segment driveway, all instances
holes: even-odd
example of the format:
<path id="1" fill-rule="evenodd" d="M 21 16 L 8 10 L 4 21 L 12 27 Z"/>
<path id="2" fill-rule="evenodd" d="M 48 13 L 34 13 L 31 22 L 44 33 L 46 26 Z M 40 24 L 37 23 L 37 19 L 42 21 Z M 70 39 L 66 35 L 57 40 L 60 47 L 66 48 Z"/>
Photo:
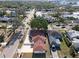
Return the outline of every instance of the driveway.
<path id="1" fill-rule="evenodd" d="M 59 58 L 57 51 L 54 51 L 54 53 L 51 49 L 52 57 L 53 58 Z"/>

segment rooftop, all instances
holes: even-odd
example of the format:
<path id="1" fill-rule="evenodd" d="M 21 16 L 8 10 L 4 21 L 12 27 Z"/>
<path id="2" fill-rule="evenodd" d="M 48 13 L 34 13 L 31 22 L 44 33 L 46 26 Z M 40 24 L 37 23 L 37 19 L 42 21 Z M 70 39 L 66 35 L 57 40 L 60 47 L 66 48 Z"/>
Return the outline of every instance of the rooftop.
<path id="1" fill-rule="evenodd" d="M 34 43 L 33 50 L 34 51 L 45 51 L 46 50 L 46 46 L 45 46 L 44 42 L 43 42 L 40 40 L 38 40 L 38 41 Z"/>
<path id="2" fill-rule="evenodd" d="M 42 40 L 44 43 L 46 40 L 47 39 L 43 36 L 39 35 L 35 36 L 31 39 L 34 41 Z"/>
<path id="3" fill-rule="evenodd" d="M 62 44 L 61 43 L 59 39 L 61 38 L 61 34 L 59 32 L 53 31 L 48 31 L 48 35 L 49 37 L 50 43 L 54 42 L 58 44 Z"/>
<path id="4" fill-rule="evenodd" d="M 79 31 L 71 30 L 69 32 L 68 30 L 68 35 L 70 38 L 79 37 Z"/>
<path id="5" fill-rule="evenodd" d="M 9 18 L 5 16 L 6 17 L 0 17 L 0 21 L 8 21 L 12 19 L 10 18 Z"/>

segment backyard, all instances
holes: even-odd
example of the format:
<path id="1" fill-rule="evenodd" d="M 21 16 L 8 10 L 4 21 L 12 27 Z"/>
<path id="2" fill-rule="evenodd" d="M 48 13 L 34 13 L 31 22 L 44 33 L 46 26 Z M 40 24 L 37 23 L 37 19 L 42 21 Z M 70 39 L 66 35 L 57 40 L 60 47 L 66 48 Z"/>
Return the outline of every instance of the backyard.
<path id="1" fill-rule="evenodd" d="M 62 41 L 60 47 L 62 49 L 58 50 L 58 54 L 60 58 L 67 57 L 67 58 L 71 58 L 72 56 L 70 54 L 70 49 L 67 45 L 66 41 L 64 40 L 68 39 L 64 36 L 62 36 Z"/>

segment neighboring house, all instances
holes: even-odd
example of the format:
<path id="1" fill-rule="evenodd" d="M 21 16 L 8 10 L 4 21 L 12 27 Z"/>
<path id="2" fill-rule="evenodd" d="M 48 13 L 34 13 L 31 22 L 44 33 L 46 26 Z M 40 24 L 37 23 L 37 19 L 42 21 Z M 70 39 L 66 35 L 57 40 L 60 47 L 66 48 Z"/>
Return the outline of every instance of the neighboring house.
<path id="1" fill-rule="evenodd" d="M 67 35 L 70 41 L 72 42 L 74 39 L 75 38 L 79 37 L 79 31 L 71 30 L 70 29 L 67 33 Z"/>
<path id="2" fill-rule="evenodd" d="M 50 45 L 54 45 L 53 44 L 58 48 L 60 48 L 60 44 L 61 44 L 60 40 L 62 39 L 61 34 L 55 31 L 48 31 L 48 34 Z"/>
<path id="3" fill-rule="evenodd" d="M 55 18 L 51 16 L 47 15 L 45 15 L 44 18 L 50 23 L 55 21 Z"/>
<path id="4" fill-rule="evenodd" d="M 50 12 L 38 11 L 36 13 L 37 18 L 38 17 L 44 17 L 44 19 L 48 21 L 50 23 L 56 20 L 55 19 L 55 18 L 51 16 L 48 15 L 49 13 Z M 52 12 L 51 11 L 51 13 L 52 13 Z"/>
<path id="5" fill-rule="evenodd" d="M 9 18 L 5 16 L 4 17 L 0 17 L 0 22 L 3 21 L 7 22 L 11 21 L 11 18 Z"/>
<path id="6" fill-rule="evenodd" d="M 62 17 L 66 18 L 67 17 L 71 17 L 78 18 L 79 20 L 79 12 L 74 12 L 71 14 L 65 14 L 60 17 Z"/>
<path id="7" fill-rule="evenodd" d="M 71 43 L 71 47 L 72 45 L 74 49 L 78 52 L 79 52 L 79 31 L 71 30 L 67 32 L 67 35 L 69 39 L 67 40 Z"/>
<path id="8" fill-rule="evenodd" d="M 13 17 L 17 16 L 17 15 L 16 11 L 11 11 L 11 16 Z"/>
<path id="9" fill-rule="evenodd" d="M 42 17 L 42 12 L 41 11 L 37 11 L 36 14 L 37 17 L 40 17 L 38 16 Z"/>
<path id="10" fill-rule="evenodd" d="M 61 15 L 71 15 L 70 12 L 61 12 Z"/>
<path id="11" fill-rule="evenodd" d="M 6 10 L 6 13 L 10 15 L 9 16 L 15 17 L 16 15 L 17 17 L 17 14 L 15 10 Z"/>
<path id="12" fill-rule="evenodd" d="M 76 2 L 77 3 L 71 6 L 73 7 L 79 7 L 79 2 Z"/>
<path id="13" fill-rule="evenodd" d="M 8 14 L 11 14 L 11 10 L 6 10 L 7 15 Z"/>
<path id="14" fill-rule="evenodd" d="M 79 24 L 79 19 L 75 20 L 73 20 L 73 23 Z"/>
<path id="15" fill-rule="evenodd" d="M 13 27 L 12 23 L 13 19 L 9 18 L 5 16 L 4 17 L 0 17 L 0 29 L 3 29 L 2 34 L 0 34 L 4 36 L 4 42 L 1 43 L 6 43 L 4 46 L 10 41 L 10 39 L 14 32 L 13 31 Z"/>

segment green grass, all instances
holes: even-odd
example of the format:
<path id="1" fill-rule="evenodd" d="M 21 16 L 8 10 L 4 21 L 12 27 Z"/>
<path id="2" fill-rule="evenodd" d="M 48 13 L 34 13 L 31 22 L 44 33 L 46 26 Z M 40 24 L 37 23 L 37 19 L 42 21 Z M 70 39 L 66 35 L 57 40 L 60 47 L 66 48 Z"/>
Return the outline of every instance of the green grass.
<path id="1" fill-rule="evenodd" d="M 47 51 L 46 54 L 46 58 L 49 58 L 50 56 L 50 47 L 48 41 L 48 39 L 46 39 L 46 47 Z"/>
<path id="2" fill-rule="evenodd" d="M 63 37 L 62 39 L 64 40 L 62 41 L 60 46 L 61 50 L 58 51 L 58 54 L 60 58 L 64 58 L 62 57 L 67 56 L 69 58 L 71 58 L 70 51 L 69 53 L 70 49 L 66 44 L 65 40 L 63 39 L 67 39 Z"/>
<path id="3" fill-rule="evenodd" d="M 23 44 L 23 42 L 19 44 L 18 48 L 21 48 Z"/>

